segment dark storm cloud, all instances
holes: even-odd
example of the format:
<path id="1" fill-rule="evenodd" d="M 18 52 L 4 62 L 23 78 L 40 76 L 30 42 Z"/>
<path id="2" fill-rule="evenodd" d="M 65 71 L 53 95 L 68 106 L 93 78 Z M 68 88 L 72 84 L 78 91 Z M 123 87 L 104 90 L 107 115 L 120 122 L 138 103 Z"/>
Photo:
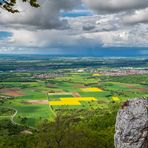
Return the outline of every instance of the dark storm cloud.
<path id="1" fill-rule="evenodd" d="M 83 28 L 81 28 L 85 31 L 93 30 L 95 27 L 95 25 L 89 24 L 84 24 Z"/>
<path id="2" fill-rule="evenodd" d="M 99 15 L 108 15 L 113 14 L 118 15 L 118 16 L 124 24 L 128 25 L 132 25 L 140 23 L 147 23 L 148 21 L 148 0 L 114 0 L 92 0 L 82 0 L 87 6 Z"/>
<path id="3" fill-rule="evenodd" d="M 121 18 L 124 23 L 127 24 L 132 25 L 140 23 L 148 23 L 148 16 L 147 18 L 148 14 L 148 8 L 140 10 L 130 13 L 126 14 L 128 15 L 123 15 Z"/>
<path id="4" fill-rule="evenodd" d="M 133 10 L 142 9 L 148 7 L 148 0 L 121 0 L 123 1 L 119 0 L 103 0 L 105 1 L 101 0 L 81 0 L 83 1 L 92 9 L 96 11 L 97 12 L 99 13 L 97 14 L 106 13 L 116 13 L 124 11 L 129 11 Z"/>
<path id="5" fill-rule="evenodd" d="M 66 10 L 64 11 L 70 10 L 76 6 L 80 4 L 80 0 L 46 0 L 44 1 L 40 0 L 41 6 L 39 9 L 28 7 L 29 6 L 21 2 L 20 1 L 17 5 L 20 12 L 19 14 L 12 14 L 4 12 L 1 13 L 0 18 L 0 24 L 2 25 L 14 27 L 16 26 L 21 28 L 22 27 L 35 27 L 38 29 L 63 29 L 68 27 L 67 21 L 65 20 L 61 20 L 59 17 L 59 12 L 62 10 Z"/>

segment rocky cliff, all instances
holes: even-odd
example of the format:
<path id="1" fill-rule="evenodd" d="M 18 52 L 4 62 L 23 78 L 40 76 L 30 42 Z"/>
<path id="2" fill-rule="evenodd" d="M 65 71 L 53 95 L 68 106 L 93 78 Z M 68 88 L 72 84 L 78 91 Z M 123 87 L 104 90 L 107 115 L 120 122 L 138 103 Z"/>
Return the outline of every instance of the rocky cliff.
<path id="1" fill-rule="evenodd" d="M 136 98 L 128 101 L 123 104 L 121 109 L 119 110 L 116 121 L 115 132 L 114 140 L 116 148 L 148 148 L 148 98 Z"/>

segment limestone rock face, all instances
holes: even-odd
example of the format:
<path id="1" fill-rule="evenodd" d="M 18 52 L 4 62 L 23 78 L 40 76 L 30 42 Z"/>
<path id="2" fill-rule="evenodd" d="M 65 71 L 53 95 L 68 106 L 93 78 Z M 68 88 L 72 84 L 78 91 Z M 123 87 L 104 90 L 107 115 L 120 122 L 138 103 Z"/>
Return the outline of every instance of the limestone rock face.
<path id="1" fill-rule="evenodd" d="M 136 99 L 132 99 L 124 103 L 122 107 L 119 111 L 116 119 L 115 132 L 114 140 L 115 146 L 117 148 L 148 148 L 148 98 L 134 98 Z"/>

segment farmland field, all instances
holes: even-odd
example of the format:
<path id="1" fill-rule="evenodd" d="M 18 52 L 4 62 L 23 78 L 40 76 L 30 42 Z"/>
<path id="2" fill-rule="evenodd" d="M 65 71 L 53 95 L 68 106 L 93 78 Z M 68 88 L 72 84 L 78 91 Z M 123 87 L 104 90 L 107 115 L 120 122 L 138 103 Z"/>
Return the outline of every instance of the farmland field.
<path id="1" fill-rule="evenodd" d="M 93 66 L 83 66 L 83 64 L 86 59 L 79 59 L 80 65 L 74 65 L 78 59 L 67 59 L 61 58 L 63 64 L 63 68 L 59 67 L 58 70 L 54 68 L 59 59 L 51 59 L 49 65 L 53 64 L 53 68 L 48 70 L 48 66 L 44 62 L 49 63 L 46 56 L 44 60 L 42 58 L 40 62 L 34 60 L 37 66 L 39 65 L 40 69 L 33 71 L 34 65 L 28 69 L 20 69 L 20 67 L 13 68 L 12 70 L 7 68 L 2 59 L 2 65 L 6 68 L 0 74 L 0 95 L 12 98 L 5 101 L 2 100 L 1 107 L 10 107 L 15 109 L 18 111 L 14 119 L 15 123 L 24 124 L 30 126 L 36 126 L 39 121 L 46 119 L 53 120 L 57 110 L 61 109 L 71 109 L 102 108 L 107 108 L 110 103 L 118 101 L 123 101 L 127 99 L 132 98 L 144 96 L 148 96 L 148 92 L 147 79 L 148 74 L 131 75 L 121 76 L 107 76 L 103 74 L 99 74 L 99 71 L 104 72 L 113 69 L 120 70 L 122 69 L 115 66 L 116 62 L 114 58 L 114 64 L 111 67 L 107 59 L 101 59 L 106 61 L 106 65 L 91 67 Z M 74 68 L 67 67 L 65 62 L 65 68 L 63 63 L 68 60 Z M 97 60 L 92 58 L 90 61 L 98 63 L 100 59 Z M 30 61 L 31 60 L 26 58 L 25 64 L 22 64 L 22 67 Z M 148 63 L 143 63 L 143 68 L 146 64 Z M 11 61 L 15 57 L 12 57 Z M 125 59 L 121 59 L 122 62 Z M 44 65 L 41 68 L 40 65 Z M 132 60 L 134 59 L 129 59 L 129 61 Z M 16 62 L 19 63 L 19 60 Z"/>
<path id="2" fill-rule="evenodd" d="M 63 115 L 72 115 L 75 113 L 81 117 L 80 119 L 86 118 L 88 120 L 95 116 L 96 112 L 102 113 L 111 112 L 111 106 L 117 105 L 119 110 L 120 104 L 126 100 L 138 97 L 148 97 L 148 71 L 147 66 L 148 64 L 146 59 L 140 59 L 126 58 L 116 59 L 86 58 L 73 58 L 63 57 L 59 58 L 43 57 L 34 57 L 33 64 L 30 64 L 30 57 L 25 56 L 23 62 L 21 61 L 21 57 L 9 57 L 9 66 L 4 62 L 6 57 L 2 56 L 0 60 L 0 113 L 1 111 L 0 122 L 7 120 L 10 120 L 14 124 L 20 126 L 24 126 L 32 129 L 37 128 L 42 122 L 46 121 L 53 122 L 59 113 Z M 137 67 L 136 63 L 139 59 L 141 65 Z M 94 114 L 90 118 L 86 117 L 90 114 Z M 110 122 L 114 123 L 114 121 L 102 121 L 105 122 Z M 110 123 L 113 132 L 114 127 Z M 58 62 L 63 63 L 58 66 Z M 101 121 L 97 121 L 101 126 Z M 105 130 L 100 128 L 97 130 Z M 87 63 L 88 59 L 89 59 L 89 63 Z M 106 63 L 105 65 L 100 63 Z"/>

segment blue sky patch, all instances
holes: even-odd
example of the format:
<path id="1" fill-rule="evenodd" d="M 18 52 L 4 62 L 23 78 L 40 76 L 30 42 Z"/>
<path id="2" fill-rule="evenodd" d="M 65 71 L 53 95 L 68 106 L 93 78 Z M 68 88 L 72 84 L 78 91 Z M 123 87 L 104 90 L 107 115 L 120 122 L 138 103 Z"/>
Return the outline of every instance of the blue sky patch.
<path id="1" fill-rule="evenodd" d="M 76 8 L 71 11 L 62 11 L 60 12 L 60 16 L 65 17 L 73 17 L 88 16 L 93 16 L 93 12 L 89 9 L 88 9 L 86 5 L 82 4 L 80 5 L 79 5 L 76 7 L 74 7 Z"/>
<path id="2" fill-rule="evenodd" d="M 6 38 L 12 36 L 12 33 L 3 31 L 0 31 L 0 39 Z"/>
<path id="3" fill-rule="evenodd" d="M 68 12 L 62 12 L 61 11 L 60 16 L 65 17 L 74 17 L 87 16 L 91 16 L 94 14 L 92 12 L 88 11 L 77 11 L 79 12 L 75 11 L 72 11 Z"/>

